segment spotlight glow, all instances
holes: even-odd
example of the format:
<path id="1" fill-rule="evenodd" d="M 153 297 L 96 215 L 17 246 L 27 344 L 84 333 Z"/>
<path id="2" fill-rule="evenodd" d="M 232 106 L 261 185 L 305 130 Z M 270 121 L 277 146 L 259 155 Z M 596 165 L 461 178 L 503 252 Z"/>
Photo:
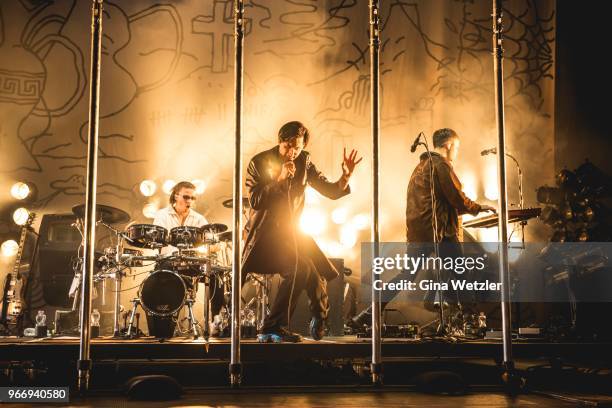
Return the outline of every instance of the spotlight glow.
<path id="1" fill-rule="evenodd" d="M 341 207 L 333 210 L 331 215 L 332 221 L 336 224 L 345 224 L 348 218 L 348 209 L 345 207 Z"/>
<path id="2" fill-rule="evenodd" d="M 21 182 L 16 182 L 18 183 L 13 184 L 10 191 L 12 197 L 18 200 L 24 200 L 30 195 L 31 191 L 29 186 L 25 183 Z"/>
<path id="3" fill-rule="evenodd" d="M 208 255 L 209 253 L 209 245 L 207 244 L 203 245 L 202 245 L 196 248 L 196 250 L 199 254 L 204 255 Z"/>
<path id="4" fill-rule="evenodd" d="M 308 186 L 307 186 L 305 190 L 305 203 L 308 204 L 318 204 L 320 201 L 320 196 L 318 192 L 312 188 Z"/>
<path id="5" fill-rule="evenodd" d="M 344 248 L 351 248 L 356 245 L 357 239 L 357 230 L 353 226 L 349 224 L 342 227 L 340 234 L 340 242 Z"/>
<path id="6" fill-rule="evenodd" d="M 155 182 L 151 180 L 143 180 L 140 184 L 140 191 L 144 197 L 150 197 L 154 195 L 157 189 L 157 186 Z"/>
<path id="7" fill-rule="evenodd" d="M 463 190 L 467 197 L 474 201 L 478 200 L 477 190 L 477 186 L 475 176 L 473 172 L 466 172 L 462 178 Z"/>
<path id="8" fill-rule="evenodd" d="M 325 215 L 321 210 L 317 209 L 305 209 L 302 214 L 300 220 L 300 227 L 303 232 L 310 235 L 317 236 L 321 234 L 325 231 L 326 227 L 326 219 Z"/>
<path id="9" fill-rule="evenodd" d="M 22 207 L 17 209 L 13 212 L 13 220 L 16 224 L 21 226 L 26 224 L 27 221 L 29 217 L 29 211 L 25 208 Z"/>
<path id="10" fill-rule="evenodd" d="M 333 241 L 328 244 L 328 251 L 329 257 L 335 258 L 339 258 L 343 257 L 344 252 L 344 248 L 340 243 Z"/>
<path id="11" fill-rule="evenodd" d="M 19 246 L 17 242 L 14 240 L 7 240 L 2 243 L 0 251 L 1 251 L 2 255 L 6 257 L 10 257 L 16 255 L 18 251 Z"/>
<path id="12" fill-rule="evenodd" d="M 162 189 L 165 194 L 170 194 L 172 190 L 177 183 L 173 180 L 169 179 L 164 182 L 162 186 Z"/>
<path id="13" fill-rule="evenodd" d="M 196 187 L 195 191 L 197 195 L 199 195 L 203 194 L 207 187 L 207 185 L 205 181 L 198 179 L 194 180 L 192 180 L 192 182 Z"/>
<path id="14" fill-rule="evenodd" d="M 368 228 L 370 224 L 370 219 L 369 215 L 365 213 L 363 213 L 356 215 L 351 221 L 352 225 L 358 230 L 363 230 Z"/>
<path id="15" fill-rule="evenodd" d="M 159 208 L 158 204 L 154 203 L 147 203 L 143 208 L 142 212 L 145 217 L 151 219 L 155 218 L 155 216 Z"/>
<path id="16" fill-rule="evenodd" d="M 498 194 L 497 169 L 498 168 L 494 165 L 488 165 L 487 169 L 485 173 L 485 184 L 484 193 L 485 197 L 489 200 L 494 201 L 498 200 L 499 195 Z"/>

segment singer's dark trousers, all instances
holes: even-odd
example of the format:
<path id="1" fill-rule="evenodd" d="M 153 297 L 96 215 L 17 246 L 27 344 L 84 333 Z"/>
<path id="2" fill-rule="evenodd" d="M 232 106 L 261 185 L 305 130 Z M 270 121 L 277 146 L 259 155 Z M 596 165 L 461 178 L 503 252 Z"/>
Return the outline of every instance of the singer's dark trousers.
<path id="1" fill-rule="evenodd" d="M 326 287 L 327 281 L 319 275 L 311 259 L 307 256 L 300 255 L 298 259 L 296 271 L 283 271 L 279 288 L 277 295 L 272 305 L 270 315 L 266 318 L 262 329 L 264 333 L 269 332 L 273 332 L 282 327 L 288 327 L 290 316 L 294 312 L 299 296 L 304 289 L 309 299 L 309 305 L 312 316 L 325 320 L 327 318 L 329 307 Z"/>

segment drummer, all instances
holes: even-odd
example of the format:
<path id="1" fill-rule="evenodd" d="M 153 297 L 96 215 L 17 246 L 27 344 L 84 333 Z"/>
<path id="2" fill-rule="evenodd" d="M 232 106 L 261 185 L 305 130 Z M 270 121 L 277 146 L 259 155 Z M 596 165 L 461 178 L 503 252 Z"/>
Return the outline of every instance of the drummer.
<path id="1" fill-rule="evenodd" d="M 174 186 L 169 196 L 169 205 L 156 213 L 153 224 L 163 227 L 169 231 L 173 228 L 181 226 L 187 226 L 200 227 L 209 224 L 205 217 L 191 208 L 195 203 L 196 198 L 195 193 L 196 188 L 194 184 L 188 181 L 181 181 Z M 162 249 L 162 254 L 172 252 L 175 248 L 168 246 Z"/>

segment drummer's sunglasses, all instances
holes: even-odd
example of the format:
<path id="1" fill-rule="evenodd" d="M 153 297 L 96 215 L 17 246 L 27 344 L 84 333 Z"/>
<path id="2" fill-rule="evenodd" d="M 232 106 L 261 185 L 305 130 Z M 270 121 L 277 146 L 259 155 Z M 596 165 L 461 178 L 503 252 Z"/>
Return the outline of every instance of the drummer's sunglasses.
<path id="1" fill-rule="evenodd" d="M 181 197 L 185 200 L 190 200 L 190 199 L 194 201 L 196 200 L 196 196 L 185 195 L 181 195 Z"/>

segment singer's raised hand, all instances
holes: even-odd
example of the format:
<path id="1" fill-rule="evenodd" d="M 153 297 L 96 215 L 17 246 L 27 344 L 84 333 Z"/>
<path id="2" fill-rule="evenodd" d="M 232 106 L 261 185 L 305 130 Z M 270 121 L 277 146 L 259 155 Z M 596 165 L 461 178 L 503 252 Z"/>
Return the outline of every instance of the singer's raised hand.
<path id="1" fill-rule="evenodd" d="M 362 161 L 363 157 L 356 159 L 358 152 L 353 149 L 347 157 L 346 152 L 346 148 L 344 148 L 343 153 L 343 161 L 342 163 L 343 177 L 348 180 L 352 174 L 357 164 L 358 164 Z"/>
<path id="2" fill-rule="evenodd" d="M 281 181 L 285 180 L 289 178 L 293 178 L 296 170 L 296 167 L 294 161 L 286 161 L 282 164 L 281 171 L 281 172 L 277 179 L 277 181 Z"/>

